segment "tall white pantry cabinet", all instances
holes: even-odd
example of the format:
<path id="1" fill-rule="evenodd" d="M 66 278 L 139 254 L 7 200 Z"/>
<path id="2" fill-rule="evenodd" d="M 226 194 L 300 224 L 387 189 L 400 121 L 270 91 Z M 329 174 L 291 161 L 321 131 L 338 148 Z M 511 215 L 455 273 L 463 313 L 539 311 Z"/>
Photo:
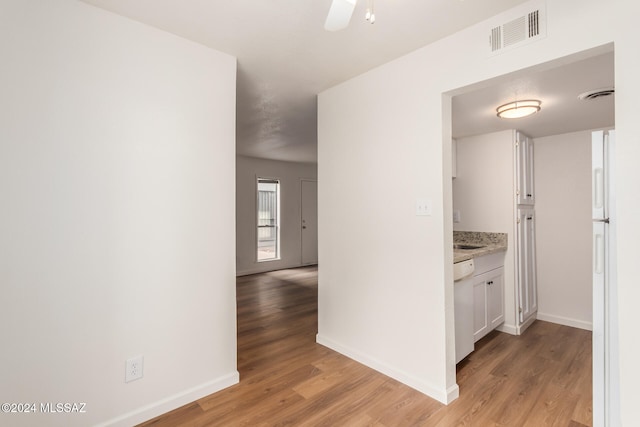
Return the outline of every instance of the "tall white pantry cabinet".
<path id="1" fill-rule="evenodd" d="M 533 140 L 515 129 L 500 132 L 456 139 L 456 177 L 453 181 L 453 209 L 457 214 L 453 230 L 508 233 L 508 247 L 504 261 L 504 294 L 505 322 L 497 329 L 513 334 L 520 334 L 535 320 L 537 313 L 537 286 L 536 282 L 534 148 Z"/>
<path id="2" fill-rule="evenodd" d="M 537 313 L 537 292 L 535 238 L 535 212 L 534 207 L 535 201 L 534 178 L 534 141 L 520 132 L 514 130 L 514 145 L 516 173 L 516 234 L 516 291 L 518 314 L 518 330 L 525 328 L 534 320 Z"/>

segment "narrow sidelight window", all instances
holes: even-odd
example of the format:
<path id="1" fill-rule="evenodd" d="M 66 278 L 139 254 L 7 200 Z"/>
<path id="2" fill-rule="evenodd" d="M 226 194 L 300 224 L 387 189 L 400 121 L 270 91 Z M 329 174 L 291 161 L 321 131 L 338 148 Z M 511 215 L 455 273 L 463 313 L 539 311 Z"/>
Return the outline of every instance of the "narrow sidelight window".
<path id="1" fill-rule="evenodd" d="M 280 184 L 279 180 L 258 178 L 257 183 L 257 261 L 261 261 L 276 260 L 280 258 Z"/>

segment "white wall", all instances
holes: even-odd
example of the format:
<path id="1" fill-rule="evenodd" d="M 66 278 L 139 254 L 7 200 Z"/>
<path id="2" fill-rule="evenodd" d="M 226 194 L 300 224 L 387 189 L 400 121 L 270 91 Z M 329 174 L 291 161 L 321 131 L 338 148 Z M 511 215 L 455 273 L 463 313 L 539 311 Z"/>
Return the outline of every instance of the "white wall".
<path id="1" fill-rule="evenodd" d="M 622 425 L 633 426 L 640 417 L 640 389 L 637 385 L 640 381 L 640 366 L 637 362 L 638 351 L 637 304 L 640 299 L 640 289 L 637 278 L 638 252 L 637 245 L 640 240 L 640 195 L 637 186 L 640 181 L 640 135 L 637 130 L 639 110 L 637 100 L 640 96 L 640 84 L 637 77 L 640 73 L 640 56 L 638 52 L 637 21 L 635 17 L 635 3 L 623 0 L 617 0 L 610 5 L 616 13 L 608 22 L 607 28 L 614 33 L 616 46 L 615 57 L 615 69 L 616 97 L 615 102 L 617 151 L 614 167 L 616 172 L 618 227 L 617 233 L 618 281 L 619 332 L 620 344 L 621 390 L 621 405 Z"/>
<path id="2" fill-rule="evenodd" d="M 591 199 L 591 130 L 535 139 L 536 236 L 537 252 L 538 318 L 544 320 L 590 330 L 592 326 L 592 244 Z"/>
<path id="3" fill-rule="evenodd" d="M 637 107 L 634 98 L 640 97 L 640 85 L 635 78 L 640 72 L 633 19 L 634 2 L 586 0 L 547 0 L 548 36 L 537 42 L 489 58 L 486 42 L 489 29 L 505 20 L 502 16 L 472 27 L 323 92 L 319 97 L 319 261 L 322 266 L 319 287 L 319 328 L 318 341 L 339 350 L 441 400 L 451 400 L 457 394 L 453 346 L 451 214 L 450 96 L 479 85 L 482 81 L 527 68 L 543 69 L 546 62 L 561 58 L 565 62 L 604 52 L 616 41 L 616 126 L 619 138 L 618 175 L 624 177 L 618 207 L 620 211 L 619 259 L 621 347 L 623 375 L 622 394 L 623 420 L 630 426 L 639 415 L 634 403 L 640 394 L 635 385 L 640 379 L 640 368 L 634 361 L 635 303 L 640 297 L 636 279 L 635 243 L 640 240 L 640 199 L 633 187 L 640 181 L 640 145 L 636 131 Z M 433 202 L 433 217 L 414 216 L 415 198 L 430 198 Z M 539 3 L 529 2 L 517 8 L 524 13 Z M 379 203 L 379 194 L 385 194 L 384 203 Z"/>
<path id="4" fill-rule="evenodd" d="M 242 156 L 237 156 L 236 179 L 236 226 L 237 274 L 242 275 L 302 266 L 301 245 L 301 179 L 317 180 L 317 165 L 310 163 L 298 163 L 260 159 Z M 280 180 L 281 214 L 281 251 L 279 260 L 263 262 L 257 262 L 256 201 L 256 181 L 258 177 L 269 178 L 276 178 Z"/>
<path id="5" fill-rule="evenodd" d="M 508 233 L 508 245 L 504 260 L 504 284 L 505 322 L 499 329 L 513 334 L 517 332 L 515 293 L 516 282 L 515 271 L 515 248 L 514 199 L 514 130 L 508 130 L 499 132 L 457 139 L 457 177 L 452 183 L 453 209 L 460 211 L 461 222 L 453 224 L 453 230 Z"/>
<path id="6" fill-rule="evenodd" d="M 0 414 L 0 425 L 22 426 L 131 425 L 237 382 L 236 358 L 234 193 L 235 137 L 235 58 L 73 0 L 4 0 L 0 9 L 0 50 L 2 54 L 0 112 L 0 333 L 3 339 L 0 355 L 0 402 L 86 402 L 85 414 Z M 144 354 L 144 379 L 124 384 L 125 358 Z"/>

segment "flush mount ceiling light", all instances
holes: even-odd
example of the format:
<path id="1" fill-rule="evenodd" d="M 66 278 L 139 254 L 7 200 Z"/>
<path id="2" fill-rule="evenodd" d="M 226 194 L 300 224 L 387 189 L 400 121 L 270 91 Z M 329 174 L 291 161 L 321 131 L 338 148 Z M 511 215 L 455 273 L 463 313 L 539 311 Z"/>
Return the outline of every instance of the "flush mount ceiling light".
<path id="1" fill-rule="evenodd" d="M 496 109 L 498 117 L 503 118 L 511 119 L 516 118 L 520 118 L 528 116 L 533 114 L 537 112 L 541 109 L 541 101 L 537 100 L 524 100 L 520 101 L 517 101 L 505 104 L 500 106 Z"/>

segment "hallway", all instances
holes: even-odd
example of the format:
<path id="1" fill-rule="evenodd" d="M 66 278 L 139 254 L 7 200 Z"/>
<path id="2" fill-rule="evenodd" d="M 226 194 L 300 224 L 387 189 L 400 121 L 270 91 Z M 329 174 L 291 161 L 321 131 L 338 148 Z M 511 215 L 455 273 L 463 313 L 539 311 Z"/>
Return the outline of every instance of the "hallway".
<path id="1" fill-rule="evenodd" d="M 404 385 L 314 342 L 317 329 L 317 267 L 305 267 L 237 278 L 238 324 L 238 365 L 240 383 L 143 424 L 147 426 L 365 426 L 481 426 L 494 425 L 517 426 L 564 426 L 579 427 L 591 425 L 591 332 L 538 321 L 521 337 L 494 332 L 477 343 L 475 352 L 457 366 L 461 397 L 447 407 Z"/>

